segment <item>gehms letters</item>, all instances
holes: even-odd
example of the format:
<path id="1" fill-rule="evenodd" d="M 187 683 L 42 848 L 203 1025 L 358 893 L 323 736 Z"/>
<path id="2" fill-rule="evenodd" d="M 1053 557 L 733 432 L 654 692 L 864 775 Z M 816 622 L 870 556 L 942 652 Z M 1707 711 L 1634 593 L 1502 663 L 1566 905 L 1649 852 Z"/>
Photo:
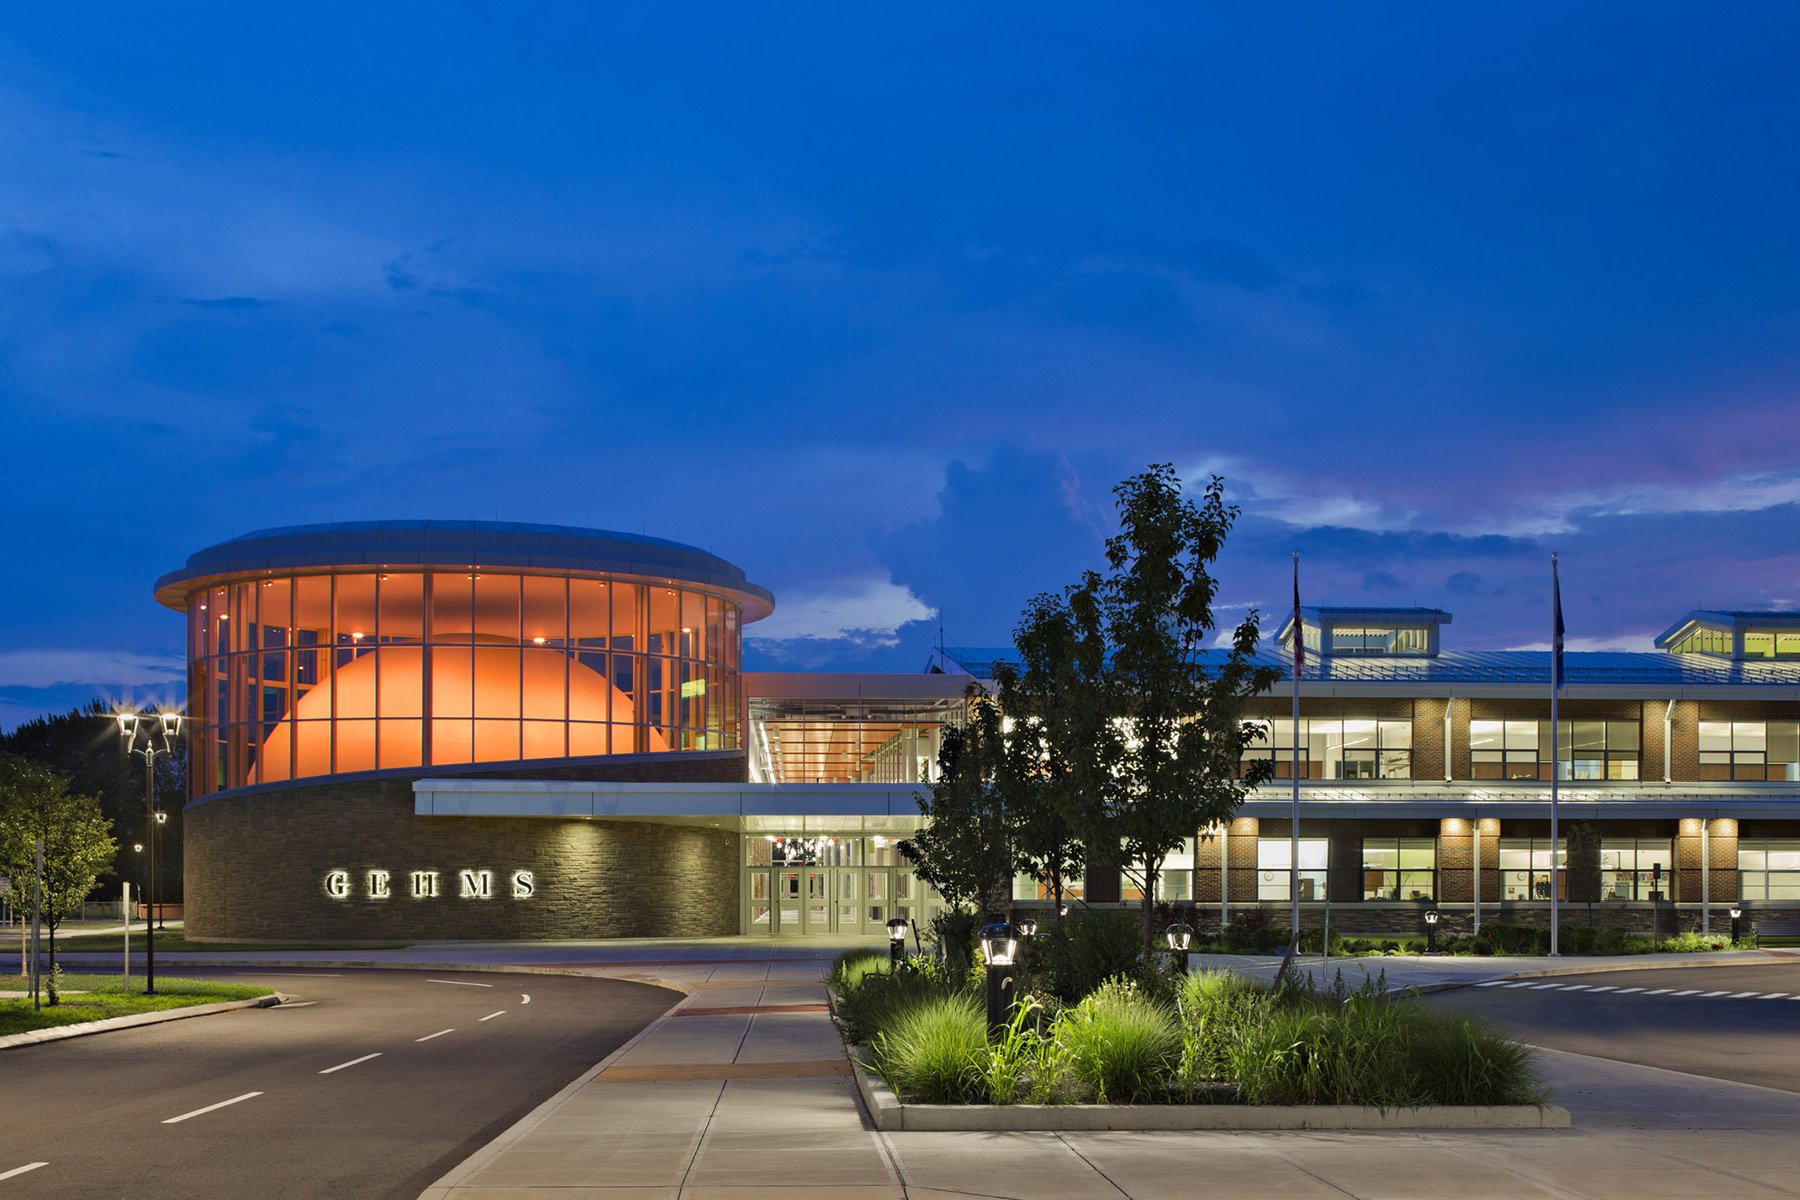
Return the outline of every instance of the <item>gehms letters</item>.
<path id="1" fill-rule="evenodd" d="M 459 869 L 454 873 L 431 870 L 396 872 L 385 869 L 370 869 L 358 875 L 348 870 L 338 869 L 327 872 L 323 882 L 324 894 L 334 899 L 362 898 L 372 900 L 386 900 L 395 897 L 397 886 L 405 896 L 415 899 L 436 899 L 451 895 L 465 900 L 488 900 L 502 894 L 502 886 L 513 900 L 526 900 L 535 896 L 535 879 L 532 870 L 517 870 L 503 877 L 489 868 Z"/>

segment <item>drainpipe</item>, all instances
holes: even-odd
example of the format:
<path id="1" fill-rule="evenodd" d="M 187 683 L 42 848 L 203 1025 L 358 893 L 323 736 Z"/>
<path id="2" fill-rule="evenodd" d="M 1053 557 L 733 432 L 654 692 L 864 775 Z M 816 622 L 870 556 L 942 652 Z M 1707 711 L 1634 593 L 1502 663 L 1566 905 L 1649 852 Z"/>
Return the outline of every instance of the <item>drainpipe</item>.
<path id="1" fill-rule="evenodd" d="M 1478 937 L 1480 933 L 1481 921 L 1481 844 L 1482 837 L 1481 819 L 1477 813 L 1473 820 L 1472 840 L 1474 876 L 1473 881 L 1473 934 Z"/>
<path id="2" fill-rule="evenodd" d="M 1663 782 L 1667 783 L 1672 782 L 1672 714 L 1676 701 L 1672 697 L 1667 703 L 1663 723 L 1664 768 L 1663 773 Z"/>
<path id="3" fill-rule="evenodd" d="M 1220 912 L 1221 937 L 1229 920 L 1228 911 L 1229 899 L 1228 895 L 1229 885 L 1229 829 L 1230 817 L 1220 823 L 1220 851 L 1221 867 L 1220 890 L 1221 894 Z"/>
<path id="4" fill-rule="evenodd" d="M 1710 863 L 1709 822 L 1704 816 L 1701 820 L 1701 837 L 1702 859 L 1701 867 L 1702 887 L 1702 935 L 1710 933 Z"/>
<path id="5" fill-rule="evenodd" d="M 1454 696 L 1447 697 L 1443 731 L 1443 747 L 1444 781 L 1448 783 L 1453 781 L 1452 756 L 1453 719 Z"/>

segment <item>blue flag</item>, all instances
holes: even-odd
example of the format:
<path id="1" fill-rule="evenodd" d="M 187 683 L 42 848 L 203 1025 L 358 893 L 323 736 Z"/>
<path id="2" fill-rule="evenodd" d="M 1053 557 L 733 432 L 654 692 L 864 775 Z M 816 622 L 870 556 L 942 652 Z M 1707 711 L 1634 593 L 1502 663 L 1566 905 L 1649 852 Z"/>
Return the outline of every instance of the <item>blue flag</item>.
<path id="1" fill-rule="evenodd" d="M 1564 648 L 1565 627 L 1561 604 L 1558 565 L 1557 558 L 1553 554 L 1553 605 L 1554 613 L 1551 655 L 1552 690 L 1559 690 L 1564 684 L 1563 652 Z"/>

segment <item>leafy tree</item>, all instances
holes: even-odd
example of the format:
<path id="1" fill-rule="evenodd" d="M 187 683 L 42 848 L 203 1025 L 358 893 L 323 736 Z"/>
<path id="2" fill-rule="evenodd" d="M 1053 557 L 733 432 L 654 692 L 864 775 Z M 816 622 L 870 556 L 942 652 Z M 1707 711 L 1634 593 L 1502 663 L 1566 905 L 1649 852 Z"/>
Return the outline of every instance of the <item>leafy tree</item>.
<path id="1" fill-rule="evenodd" d="M 1602 887 L 1602 849 L 1600 831 L 1594 822 L 1582 820 L 1570 823 L 1566 837 L 1565 886 L 1567 898 L 1573 902 L 1587 905 L 1588 925 L 1593 926 L 1593 905 L 1601 899 Z"/>
<path id="2" fill-rule="evenodd" d="M 966 725 L 946 730 L 939 756 L 939 777 L 918 800 L 924 827 L 898 847 L 903 857 L 914 865 L 917 877 L 941 894 L 949 910 L 936 932 L 948 955 L 961 962 L 973 948 L 967 944 L 974 921 L 992 896 L 1008 883 L 1013 860 L 1005 805 L 1006 790 L 1001 777 L 1007 766 L 1000 712 L 992 699 L 976 687 L 969 688 Z"/>
<path id="3" fill-rule="evenodd" d="M 0 869 L 9 879 L 10 898 L 18 909 L 28 910 L 31 902 L 37 841 L 43 841 L 43 870 L 40 903 L 42 918 L 49 931 L 51 975 L 56 975 L 56 930 L 93 890 L 99 875 L 116 851 L 111 824 L 95 797 L 70 792 L 68 778 L 41 763 L 17 755 L 0 753 Z"/>
<path id="4" fill-rule="evenodd" d="M 149 844 L 150 836 L 144 803 L 144 770 L 142 760 L 121 753 L 119 731 L 110 706 L 97 699 L 71 712 L 35 718 L 0 736 L 0 750 L 40 761 L 69 778 L 71 791 L 97 797 L 120 839 L 120 846 L 106 872 L 112 877 L 137 879 L 142 869 L 141 856 L 129 849 L 134 841 Z M 155 763 L 155 788 L 158 805 L 169 817 L 156 835 L 158 852 L 158 891 L 163 901 L 178 902 L 182 894 L 182 807 L 187 794 L 187 755 L 179 750 L 173 756 L 159 756 Z"/>
<path id="5" fill-rule="evenodd" d="M 1125 861 L 1140 863 L 1145 873 L 1142 906 L 1146 953 L 1154 945 L 1155 884 L 1166 857 L 1204 825 L 1229 820 L 1250 789 L 1268 777 L 1272 764 L 1258 759 L 1239 768 L 1243 749 L 1260 732 L 1244 720 L 1245 702 L 1275 685 L 1279 672 L 1252 663 L 1259 635 L 1254 611 L 1231 632 L 1227 647 L 1208 649 L 1217 625 L 1212 609 L 1218 586 L 1211 569 L 1239 512 L 1224 500 L 1224 480 L 1213 475 L 1198 503 L 1186 496 L 1172 465 L 1158 464 L 1116 486 L 1120 531 L 1106 542 L 1107 572 L 1089 572 L 1067 592 L 1055 619 L 1071 631 L 1057 729 L 1069 767 L 1077 821 L 1091 852 L 1116 846 Z"/>
<path id="6" fill-rule="evenodd" d="M 1078 822 L 1079 806 L 1073 793 L 1074 773 L 1066 747 L 1081 740 L 1084 732 L 1076 726 L 1084 710 L 1071 702 L 1081 672 L 1080 639 L 1070 613 L 1054 596 L 1040 595 L 1029 604 L 1013 636 L 1019 665 L 1003 662 L 994 667 L 1000 708 L 1013 725 L 1007 736 L 1005 769 L 1002 778 L 1016 870 L 1046 886 L 1058 911 L 1062 907 L 1065 881 L 1082 870 L 1086 856 Z"/>

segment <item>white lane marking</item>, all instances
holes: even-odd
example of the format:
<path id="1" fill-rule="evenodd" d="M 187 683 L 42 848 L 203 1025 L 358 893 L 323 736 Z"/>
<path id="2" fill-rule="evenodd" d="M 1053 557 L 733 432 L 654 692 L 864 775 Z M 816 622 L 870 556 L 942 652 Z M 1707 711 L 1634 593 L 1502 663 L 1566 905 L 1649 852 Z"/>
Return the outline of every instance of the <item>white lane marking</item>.
<path id="1" fill-rule="evenodd" d="M 227 1107 L 264 1094 L 260 1091 L 251 1091 L 224 1101 L 202 1107 L 163 1121 L 162 1124 L 174 1124 Z"/>
<path id="2" fill-rule="evenodd" d="M 308 1007 L 315 1005 L 318 1001 L 300 1001 L 296 1002 L 287 1002 L 273 1006 L 271 1010 L 276 1011 L 287 1009 L 296 1009 Z"/>
<path id="3" fill-rule="evenodd" d="M 480 1022 L 485 1022 L 493 1019 L 499 1016 L 504 1015 L 506 1010 L 499 1010 L 479 1019 Z"/>
<path id="4" fill-rule="evenodd" d="M 484 988 L 491 988 L 495 986 L 494 984 L 486 983 L 437 979 L 427 979 L 426 982 L 459 986 L 466 986 Z"/>
<path id="5" fill-rule="evenodd" d="M 1695 995 L 1699 993 L 1700 989 L 1691 989 L 1673 993 L 1675 997 L 1682 997 Z"/>
<path id="6" fill-rule="evenodd" d="M 1566 985 L 1561 989 L 1567 992 L 1573 992 L 1587 990 L 1594 985 Z"/>
<path id="7" fill-rule="evenodd" d="M 1609 986 L 1594 987 L 1590 989 L 1590 994 L 1596 994 L 1604 992 L 1611 992 L 1617 990 L 1617 985 L 1607 985 Z"/>
<path id="8" fill-rule="evenodd" d="M 1504 985 L 1506 981 L 1500 980 L 1490 980 L 1473 985 L 1477 987 L 1491 987 Z"/>
<path id="9" fill-rule="evenodd" d="M 1746 998 L 1756 995 L 1758 995 L 1752 991 L 1746 991 L 1731 995 L 1729 998 L 1735 999 Z"/>
<path id="10" fill-rule="evenodd" d="M 1513 982 L 1502 985 L 1509 988 L 1531 987 L 1535 985 L 1529 981 Z"/>
<path id="11" fill-rule="evenodd" d="M 1641 987 L 1635 987 L 1631 988 L 1627 988 L 1619 989 L 1616 994 L 1619 995 L 1623 995 L 1632 993 L 1641 992 L 1645 989 Z"/>
<path id="12" fill-rule="evenodd" d="M 1706 993 L 1701 998 L 1712 998 L 1727 995 L 1727 990 L 1720 990 Z"/>
<path id="13" fill-rule="evenodd" d="M 1650 991 L 1643 993 L 1647 996 L 1651 996 L 1665 994 L 1673 990 L 1669 988 L 1663 988 Z"/>
<path id="14" fill-rule="evenodd" d="M 41 1161 L 32 1163 L 0 1173 L 0 1180 L 10 1179 L 49 1164 Z"/>
<path id="15" fill-rule="evenodd" d="M 1553 983 L 1541 983 L 1536 985 L 1537 990 L 1556 989 L 1560 989 L 1567 986 L 1559 983 L 1551 982 Z"/>
<path id="16" fill-rule="evenodd" d="M 337 1065 L 317 1072 L 322 1075 L 330 1074 L 381 1056 L 381 1052 L 375 1052 Z"/>
<path id="17" fill-rule="evenodd" d="M 423 1037 L 415 1039 L 415 1042 L 425 1042 L 445 1035 L 454 1031 L 454 1026 Z"/>
<path id="18" fill-rule="evenodd" d="M 521 994 L 521 1004 L 524 1005 L 531 1003 L 531 996 L 528 994 Z"/>
<path id="19" fill-rule="evenodd" d="M 1783 998 L 1787 998 L 1789 994 L 1787 993 L 1769 993 L 1758 998 L 1764 999 Z"/>

